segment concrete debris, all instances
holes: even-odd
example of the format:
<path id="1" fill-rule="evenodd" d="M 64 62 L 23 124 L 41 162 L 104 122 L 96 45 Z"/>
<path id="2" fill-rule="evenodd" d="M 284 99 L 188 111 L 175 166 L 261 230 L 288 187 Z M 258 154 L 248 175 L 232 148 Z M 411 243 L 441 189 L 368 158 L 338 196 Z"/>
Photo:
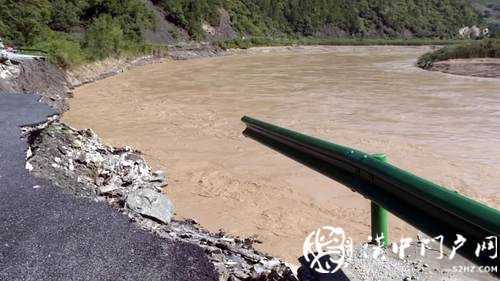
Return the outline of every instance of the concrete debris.
<path id="1" fill-rule="evenodd" d="M 2 63 L 0 63 L 0 79 L 10 80 L 18 77 L 22 69 L 18 66 L 20 65 L 13 64 L 8 60 L 7 60 Z"/>
<path id="2" fill-rule="evenodd" d="M 127 194 L 140 189 L 150 189 L 159 194 L 159 190 L 166 185 L 166 179 L 153 172 L 139 153 L 129 148 L 115 148 L 104 145 L 92 130 L 76 130 L 64 124 L 54 122 L 44 129 L 32 130 L 24 129 L 31 133 L 29 137 L 30 148 L 27 154 L 29 158 L 27 162 L 33 167 L 33 174 L 45 178 L 49 178 L 59 186 L 69 189 L 77 195 L 94 198 L 102 195 L 113 205 L 120 208 L 125 208 L 124 204 Z"/>
<path id="3" fill-rule="evenodd" d="M 159 220 L 164 223 L 169 223 L 173 215 L 173 204 L 167 198 L 164 194 L 158 192 L 158 191 L 147 188 L 134 191 L 129 193 L 126 200 L 126 204 L 127 208 L 144 216 Z"/>
<path id="4" fill-rule="evenodd" d="M 78 196 L 88 197 L 93 200 L 106 202 L 119 211 L 125 214 L 140 227 L 152 232 L 165 239 L 190 243 L 200 246 L 218 271 L 220 281 L 297 281 L 288 265 L 277 259 L 253 249 L 254 240 L 231 237 L 222 232 L 214 234 L 199 228 L 194 221 L 180 221 L 172 220 L 173 212 L 173 205 L 161 191 L 167 184 L 165 173 L 161 171 L 152 172 L 140 153 L 128 147 L 116 148 L 104 145 L 92 130 L 77 130 L 54 120 L 36 128 L 24 128 L 25 136 L 28 140 L 27 165 L 35 176 L 48 179 L 57 186 Z"/>
<path id="5" fill-rule="evenodd" d="M 226 55 L 226 52 L 220 48 L 209 44 L 195 43 L 190 44 L 173 46 L 169 46 L 169 50 L 168 54 L 172 59 L 177 60 L 186 60 L 207 57 L 215 57 L 222 56 Z"/>
<path id="6" fill-rule="evenodd" d="M 192 220 L 182 221 L 173 220 L 170 224 L 166 225 L 151 221 L 141 220 L 138 225 L 146 229 L 153 229 L 155 233 L 165 238 L 177 240 L 195 244 L 201 246 L 214 265 L 219 274 L 221 280 L 233 280 L 286 281 L 297 281 L 289 265 L 278 259 L 258 251 L 253 248 L 254 240 L 250 239 L 241 239 L 237 237 L 231 237 L 221 231 L 215 234 L 207 232 L 199 227 L 196 222 Z"/>
<path id="7" fill-rule="evenodd" d="M 21 129 L 21 134 L 23 137 L 27 137 L 32 134 L 31 133 L 42 130 L 55 121 L 59 120 L 60 116 L 58 115 L 54 115 L 47 118 L 47 121 L 36 125 L 23 127 Z M 27 155 L 26 159 L 28 159 L 32 156 L 32 152 L 31 147 L 28 147 Z"/>

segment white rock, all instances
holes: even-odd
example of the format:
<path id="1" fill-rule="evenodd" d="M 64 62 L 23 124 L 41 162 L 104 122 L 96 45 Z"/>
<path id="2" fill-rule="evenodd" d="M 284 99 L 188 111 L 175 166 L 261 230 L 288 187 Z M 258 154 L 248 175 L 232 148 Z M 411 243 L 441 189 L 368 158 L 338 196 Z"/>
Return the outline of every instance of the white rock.
<path id="1" fill-rule="evenodd" d="M 99 188 L 100 194 L 103 194 L 111 192 L 115 190 L 121 189 L 119 188 L 121 187 L 114 185 L 107 185 L 105 186 L 100 186 Z"/>
<path id="2" fill-rule="evenodd" d="M 174 210 L 173 205 L 170 201 L 165 195 L 152 189 L 146 188 L 134 191 L 128 194 L 126 201 L 127 208 L 144 216 L 154 218 L 160 221 L 165 223 L 169 223 L 173 215 Z"/>
<path id="3" fill-rule="evenodd" d="M 31 172 L 33 170 L 33 166 L 28 162 L 27 161 L 25 166 L 26 170 L 27 170 Z"/>

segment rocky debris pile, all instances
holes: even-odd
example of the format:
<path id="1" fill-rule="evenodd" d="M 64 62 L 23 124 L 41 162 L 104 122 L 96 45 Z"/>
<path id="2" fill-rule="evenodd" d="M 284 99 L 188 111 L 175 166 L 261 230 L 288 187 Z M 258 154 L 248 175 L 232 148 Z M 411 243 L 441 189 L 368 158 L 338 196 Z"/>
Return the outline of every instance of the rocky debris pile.
<path id="1" fill-rule="evenodd" d="M 138 152 L 127 147 L 118 149 L 104 145 L 92 130 L 76 130 L 64 124 L 56 122 L 40 130 L 31 132 L 29 139 L 30 146 L 27 153 L 27 167 L 36 176 L 49 179 L 58 186 L 69 189 L 78 196 L 90 197 L 99 200 L 106 201 L 114 207 L 122 210 L 127 209 L 164 222 L 169 222 L 173 213 L 173 205 L 161 192 L 166 185 L 166 177 L 162 171 L 153 172 Z"/>
<path id="2" fill-rule="evenodd" d="M 243 239 L 229 236 L 225 233 L 221 231 L 215 234 L 207 232 L 199 227 L 196 222 L 192 220 L 182 221 L 173 220 L 169 225 L 161 224 L 151 221 L 141 220 L 137 223 L 146 229 L 150 229 L 162 237 L 169 239 L 178 240 L 195 244 L 203 248 L 219 274 L 219 280 L 224 280 L 235 281 L 240 280 L 257 281 L 297 281 L 288 265 L 278 259 L 255 250 L 252 245 L 257 241 L 249 238 Z"/>
<path id="3" fill-rule="evenodd" d="M 438 274 L 429 267 L 429 265 L 421 261 L 413 260 L 414 261 L 400 259 L 389 249 L 383 249 L 370 244 L 365 244 L 361 247 L 355 247 L 353 257 L 347 262 L 347 266 L 343 269 L 344 273 L 352 280 L 439 280 L 444 280 L 437 277 L 446 277 L 438 272 Z M 446 279 L 449 280 L 456 280 L 454 279 Z"/>
<path id="4" fill-rule="evenodd" d="M 19 65 L 14 64 L 9 60 L 4 60 L 4 61 L 0 63 L 0 81 L 3 80 L 11 80 L 17 78 L 19 75 L 21 70 L 19 66 Z M 4 83 L 6 82 L 1 81 L 0 83 Z M 4 86 L 0 86 L 1 87 L 6 87 Z"/>
<path id="5" fill-rule="evenodd" d="M 138 151 L 128 148 L 116 148 L 104 145 L 92 130 L 77 130 L 56 121 L 31 128 L 25 128 L 24 132 L 29 144 L 26 167 L 36 176 L 50 180 L 57 186 L 76 195 L 90 198 L 94 200 L 107 202 L 113 207 L 126 215 L 138 225 L 166 239 L 186 242 L 201 246 L 220 274 L 219 280 L 297 281 L 290 268 L 282 261 L 257 251 L 252 246 L 253 240 L 229 237 L 223 233 L 212 234 L 199 228 L 193 221 L 173 221 L 173 205 L 162 192 L 167 183 L 165 175 L 162 171 L 153 172 Z"/>
<path id="6" fill-rule="evenodd" d="M 204 44 L 197 43 L 193 44 L 182 44 L 180 43 L 175 46 L 169 46 L 168 54 L 172 59 L 177 60 L 186 60 L 199 58 L 210 57 L 214 57 L 223 56 L 227 54 L 227 52 L 216 46 L 208 43 Z"/>
<path id="7" fill-rule="evenodd" d="M 404 258 L 400 258 L 398 253 L 394 253 L 392 249 L 392 244 L 388 247 L 378 247 L 371 243 L 365 243 L 353 247 L 352 252 L 345 253 L 345 263 L 334 273 L 320 273 L 310 268 L 318 268 L 318 263 L 311 266 L 311 262 L 317 262 L 323 266 L 323 268 L 328 268 L 327 264 L 330 264 L 331 268 L 336 268 L 337 265 L 332 265 L 328 255 L 317 257 L 311 254 L 308 261 L 303 257 L 299 259 L 301 266 L 298 271 L 299 280 L 304 281 L 329 280 L 337 280 L 341 281 L 348 280 L 370 281 L 375 280 L 429 281 L 433 280 L 452 281 L 493 280 L 494 277 L 483 274 L 480 279 L 478 273 L 474 274 L 461 273 L 454 270 L 454 266 L 463 266 L 470 263 L 462 257 L 456 257 L 453 261 L 447 257 L 449 252 L 444 253 L 445 258 L 438 260 L 439 252 L 439 244 L 432 247 L 425 245 L 426 251 L 432 251 L 430 255 L 421 256 L 421 247 L 420 241 L 412 242 L 405 250 Z M 334 255 L 333 261 L 339 261 L 338 255 Z"/>

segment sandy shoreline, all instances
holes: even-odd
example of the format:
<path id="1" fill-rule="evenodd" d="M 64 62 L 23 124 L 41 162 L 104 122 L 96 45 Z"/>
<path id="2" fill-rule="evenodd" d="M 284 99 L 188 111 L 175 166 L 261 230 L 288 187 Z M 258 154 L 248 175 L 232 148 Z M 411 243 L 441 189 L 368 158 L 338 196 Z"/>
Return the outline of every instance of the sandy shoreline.
<path id="1" fill-rule="evenodd" d="M 465 76 L 479 77 L 488 78 L 500 78 L 500 58 L 485 58 L 481 59 L 457 59 L 449 60 L 445 61 L 435 62 L 429 70 L 434 71 L 438 71 L 450 74 Z"/>

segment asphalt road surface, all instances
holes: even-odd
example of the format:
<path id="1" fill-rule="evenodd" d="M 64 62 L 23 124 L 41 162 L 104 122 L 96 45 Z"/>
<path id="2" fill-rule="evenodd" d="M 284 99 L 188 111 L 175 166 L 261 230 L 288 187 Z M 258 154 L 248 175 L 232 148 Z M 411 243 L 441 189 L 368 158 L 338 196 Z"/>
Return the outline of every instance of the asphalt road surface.
<path id="1" fill-rule="evenodd" d="M 32 95 L 0 94 L 0 280 L 171 280 L 175 281 L 218 280 L 213 266 L 206 257 L 201 248 L 190 244 L 165 240 L 139 229 L 130 223 L 126 217 L 116 212 L 106 205 L 68 194 L 46 182 L 31 176 L 25 168 L 26 140 L 20 137 L 20 126 L 45 122 L 47 116 L 56 114 L 51 108 L 37 101 L 39 97 Z"/>

